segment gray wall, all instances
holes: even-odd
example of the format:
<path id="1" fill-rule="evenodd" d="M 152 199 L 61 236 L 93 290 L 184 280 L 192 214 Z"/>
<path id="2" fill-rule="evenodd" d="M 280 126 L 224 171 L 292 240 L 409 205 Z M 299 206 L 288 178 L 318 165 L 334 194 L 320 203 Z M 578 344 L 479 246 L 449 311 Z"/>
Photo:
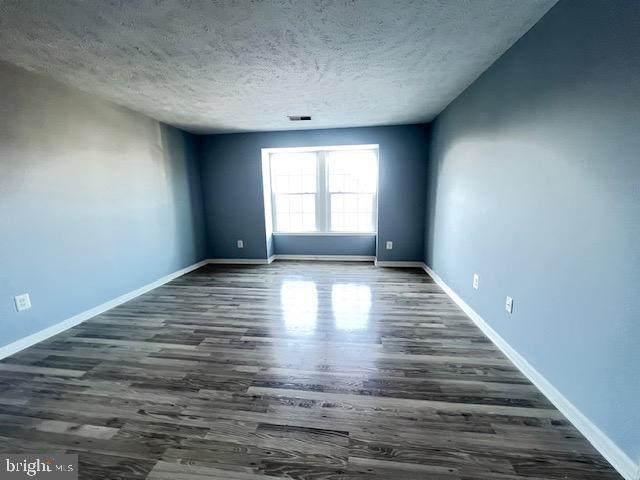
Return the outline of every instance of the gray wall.
<path id="1" fill-rule="evenodd" d="M 640 262 L 640 9 L 636 0 L 562 1 L 438 117 L 434 128 L 428 194 L 426 262 L 506 340 L 637 463 L 640 455 Z M 514 313 L 508 316 L 503 307 L 506 294 L 514 297 Z M 472 273 L 480 273 L 480 291 L 472 290 Z"/>
<path id="2" fill-rule="evenodd" d="M 0 234 L 0 346 L 29 335 L 191 264 L 204 258 L 204 230 L 202 216 L 201 187 L 193 137 L 128 110 L 97 99 L 12 66 L 0 62 Z M 30 292 L 33 308 L 18 314 L 14 309 L 13 296 Z"/>
<path id="3" fill-rule="evenodd" d="M 342 235 L 338 236 L 326 235 L 286 235 L 278 234 L 273 236 L 274 250 L 275 254 L 323 255 L 341 255 L 372 256 L 376 255 L 376 235 Z"/>
<path id="4" fill-rule="evenodd" d="M 429 129 L 424 125 L 403 126 L 294 131 L 215 135 L 201 137 L 202 172 L 209 254 L 213 258 L 266 258 L 268 249 L 276 253 L 338 254 L 371 255 L 371 240 L 357 244 L 347 237 L 340 246 L 338 238 L 310 243 L 307 237 L 275 239 L 273 245 L 269 245 L 265 235 L 261 161 L 261 148 L 361 144 L 380 144 L 378 227 L 379 241 L 394 240 L 394 250 L 378 249 L 378 259 L 385 261 L 421 261 L 423 256 L 426 165 Z M 245 249 L 236 249 L 236 242 L 239 238 L 245 241 Z"/>

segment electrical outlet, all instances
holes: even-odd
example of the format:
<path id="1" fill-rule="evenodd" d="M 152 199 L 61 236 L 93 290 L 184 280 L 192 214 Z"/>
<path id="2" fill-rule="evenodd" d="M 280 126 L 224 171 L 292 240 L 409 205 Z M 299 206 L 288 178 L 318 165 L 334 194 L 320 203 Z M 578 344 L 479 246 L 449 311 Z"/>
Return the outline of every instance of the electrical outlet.
<path id="1" fill-rule="evenodd" d="M 513 311 L 513 300 L 511 297 L 507 296 L 505 302 L 505 310 L 509 313 L 511 314 Z"/>
<path id="2" fill-rule="evenodd" d="M 386 241 L 386 249 L 388 250 L 392 250 L 393 248 L 393 242 L 391 241 Z"/>
<path id="3" fill-rule="evenodd" d="M 474 274 L 473 277 L 473 288 L 476 290 L 480 289 L 479 288 L 479 276 L 478 274 Z"/>
<path id="4" fill-rule="evenodd" d="M 244 248 L 244 244 L 243 240 L 237 240 L 237 248 L 241 249 Z"/>
<path id="5" fill-rule="evenodd" d="M 31 304 L 30 297 L 28 293 L 26 293 L 14 297 L 15 307 L 18 312 L 31 308 Z"/>

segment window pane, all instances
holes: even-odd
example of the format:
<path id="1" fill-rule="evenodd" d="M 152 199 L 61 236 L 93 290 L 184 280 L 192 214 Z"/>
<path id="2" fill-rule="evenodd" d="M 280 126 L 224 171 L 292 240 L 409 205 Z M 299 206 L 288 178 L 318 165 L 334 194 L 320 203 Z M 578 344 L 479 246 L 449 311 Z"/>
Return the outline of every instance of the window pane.
<path id="1" fill-rule="evenodd" d="M 373 214 L 374 210 L 374 194 L 331 194 L 331 230 L 339 232 L 374 232 Z"/>
<path id="2" fill-rule="evenodd" d="M 290 219 L 291 231 L 303 231 L 302 214 L 300 213 L 291 213 L 290 215 Z"/>
<path id="3" fill-rule="evenodd" d="M 300 195 L 288 195 L 289 201 L 289 209 L 290 213 L 301 213 L 302 211 L 302 199 Z"/>
<path id="4" fill-rule="evenodd" d="M 372 231 L 374 230 L 373 225 L 373 221 L 372 214 L 365 214 L 359 213 L 358 216 L 358 231 Z"/>
<path id="5" fill-rule="evenodd" d="M 305 213 L 307 212 L 303 213 L 303 230 L 306 231 L 313 231 L 316 229 L 315 224 L 315 213 Z"/>
<path id="6" fill-rule="evenodd" d="M 278 214 L 276 217 L 276 230 L 281 231 L 290 231 L 290 227 L 289 218 L 288 214 Z"/>
<path id="7" fill-rule="evenodd" d="M 358 211 L 358 196 L 356 195 L 344 195 L 344 211 L 347 212 L 352 212 L 354 213 Z"/>
<path id="8" fill-rule="evenodd" d="M 275 232 L 311 232 L 316 230 L 315 194 L 276 194 L 274 207 L 276 221 Z"/>
<path id="9" fill-rule="evenodd" d="M 271 171 L 273 187 L 274 192 L 279 193 L 316 193 L 316 153 L 279 153 L 271 155 Z"/>
<path id="10" fill-rule="evenodd" d="M 303 195 L 303 212 L 308 213 L 315 213 L 315 195 Z"/>
<path id="11" fill-rule="evenodd" d="M 377 156 L 375 150 L 340 150 L 336 151 L 327 152 L 327 161 L 329 184 L 329 192 L 360 192 L 375 193 L 377 184 Z"/>
<path id="12" fill-rule="evenodd" d="M 316 186 L 316 176 L 314 175 L 305 175 L 303 176 L 302 177 L 302 191 L 305 192 L 315 192 L 317 187 Z"/>

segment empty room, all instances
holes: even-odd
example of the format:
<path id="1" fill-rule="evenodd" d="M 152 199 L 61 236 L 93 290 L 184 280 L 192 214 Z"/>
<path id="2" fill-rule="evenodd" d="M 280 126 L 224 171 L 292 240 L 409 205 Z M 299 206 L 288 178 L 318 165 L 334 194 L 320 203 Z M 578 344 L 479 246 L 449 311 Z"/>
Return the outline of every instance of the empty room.
<path id="1" fill-rule="evenodd" d="M 0 0 L 0 479 L 298 480 L 640 480 L 640 1 L 625 0 Z"/>

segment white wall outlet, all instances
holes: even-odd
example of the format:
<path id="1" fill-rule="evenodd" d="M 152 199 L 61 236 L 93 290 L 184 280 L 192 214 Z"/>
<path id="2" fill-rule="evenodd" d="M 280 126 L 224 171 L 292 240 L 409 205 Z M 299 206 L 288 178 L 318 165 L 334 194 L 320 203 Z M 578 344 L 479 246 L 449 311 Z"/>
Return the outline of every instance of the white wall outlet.
<path id="1" fill-rule="evenodd" d="M 393 248 L 393 242 L 391 241 L 386 241 L 385 249 L 386 248 L 388 250 L 392 250 Z"/>
<path id="2" fill-rule="evenodd" d="M 26 293 L 14 297 L 15 307 L 18 312 L 31 308 L 31 304 L 30 297 L 28 293 Z"/>
<path id="3" fill-rule="evenodd" d="M 509 313 L 511 314 L 513 311 L 513 300 L 511 297 L 507 296 L 505 302 L 505 310 Z"/>
<path id="4" fill-rule="evenodd" d="M 243 240 L 237 240 L 237 248 L 241 249 L 244 248 L 244 244 Z"/>
<path id="5" fill-rule="evenodd" d="M 479 288 L 479 276 L 477 273 L 473 275 L 473 288 L 476 290 L 480 289 Z"/>

